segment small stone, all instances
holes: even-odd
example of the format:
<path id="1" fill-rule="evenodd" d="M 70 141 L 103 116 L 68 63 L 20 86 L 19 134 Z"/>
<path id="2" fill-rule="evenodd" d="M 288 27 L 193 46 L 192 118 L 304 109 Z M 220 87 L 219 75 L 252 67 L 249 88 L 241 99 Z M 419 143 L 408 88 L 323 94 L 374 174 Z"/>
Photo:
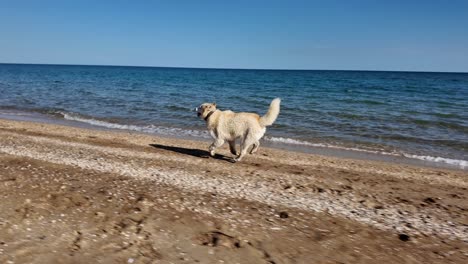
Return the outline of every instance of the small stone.
<path id="1" fill-rule="evenodd" d="M 129 263 L 133 263 L 134 261 L 134 259 L 133 258 L 129 258 L 127 262 Z"/>
<path id="2" fill-rule="evenodd" d="M 289 214 L 288 213 L 283 211 L 284 212 L 280 212 L 279 214 L 280 218 L 284 218 L 282 219 L 287 218 L 289 217 Z"/>
<path id="3" fill-rule="evenodd" d="M 429 204 L 430 203 L 435 203 L 435 200 L 433 198 L 429 197 L 427 198 L 426 198 L 423 200 L 424 202 Z"/>
<path id="4" fill-rule="evenodd" d="M 400 240 L 406 242 L 407 240 L 408 242 L 410 238 L 409 235 L 405 234 L 400 234 L 398 235 Z"/>

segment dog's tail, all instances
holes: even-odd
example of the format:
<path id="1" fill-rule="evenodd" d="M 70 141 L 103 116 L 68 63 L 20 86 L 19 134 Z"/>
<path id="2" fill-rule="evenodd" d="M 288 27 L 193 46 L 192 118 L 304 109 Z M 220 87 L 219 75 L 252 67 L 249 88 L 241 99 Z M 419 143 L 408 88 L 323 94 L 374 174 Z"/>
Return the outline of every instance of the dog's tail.
<path id="1" fill-rule="evenodd" d="M 280 111 L 280 105 L 281 99 L 279 98 L 275 98 L 271 103 L 267 113 L 263 116 L 260 118 L 259 122 L 261 126 L 266 127 L 264 126 L 269 126 L 273 124 L 278 116 Z"/>

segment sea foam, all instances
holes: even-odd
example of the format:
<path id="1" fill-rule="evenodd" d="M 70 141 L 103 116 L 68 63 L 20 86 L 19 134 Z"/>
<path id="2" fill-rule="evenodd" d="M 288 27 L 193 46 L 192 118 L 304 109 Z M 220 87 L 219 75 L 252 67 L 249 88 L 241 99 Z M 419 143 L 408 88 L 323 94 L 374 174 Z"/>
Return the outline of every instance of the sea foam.
<path id="1" fill-rule="evenodd" d="M 410 154 L 402 152 L 390 152 L 382 150 L 373 150 L 358 148 L 340 146 L 331 144 L 321 143 L 315 143 L 288 138 L 280 137 L 265 137 L 266 140 L 273 142 L 286 144 L 306 146 L 323 148 L 340 149 L 349 151 L 353 151 L 369 153 L 374 154 L 392 156 L 399 157 L 403 157 L 411 159 L 414 159 L 436 163 L 443 163 L 455 166 L 463 169 L 468 168 L 468 161 L 464 160 L 446 158 L 442 157 L 438 157 L 419 155 Z"/>
<path id="2" fill-rule="evenodd" d="M 85 123 L 95 126 L 103 127 L 111 129 L 117 129 L 134 131 L 146 133 L 150 133 L 171 136 L 177 135 L 178 136 L 187 136 L 203 138 L 209 138 L 209 134 L 205 131 L 191 130 L 178 128 L 157 126 L 153 125 L 139 126 L 141 125 L 130 125 L 115 123 L 99 120 L 92 118 L 87 118 L 76 114 L 63 112 L 57 112 L 60 114 L 67 120 Z"/>

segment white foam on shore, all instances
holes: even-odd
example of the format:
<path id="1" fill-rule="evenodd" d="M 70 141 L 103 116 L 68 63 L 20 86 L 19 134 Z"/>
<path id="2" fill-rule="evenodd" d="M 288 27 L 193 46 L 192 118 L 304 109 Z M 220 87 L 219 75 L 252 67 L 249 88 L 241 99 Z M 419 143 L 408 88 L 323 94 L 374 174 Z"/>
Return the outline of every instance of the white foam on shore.
<path id="1" fill-rule="evenodd" d="M 319 143 L 313 143 L 305 141 L 302 141 L 294 139 L 281 137 L 265 137 L 266 140 L 273 142 L 290 144 L 297 145 L 309 146 L 316 147 L 328 147 L 328 145 L 327 144 Z"/>
<path id="2" fill-rule="evenodd" d="M 265 139 L 269 141 L 280 143 L 283 143 L 295 145 L 309 146 L 314 147 L 327 148 L 352 151 L 364 152 L 374 154 L 387 155 L 396 156 L 400 156 L 402 155 L 395 152 L 388 152 L 381 150 L 373 150 L 358 148 L 348 147 L 335 145 L 331 144 L 321 143 L 312 143 L 310 142 L 293 139 L 280 137 L 266 137 Z"/>
<path id="3" fill-rule="evenodd" d="M 372 154 L 385 155 L 389 156 L 402 157 L 437 163 L 442 163 L 447 164 L 458 167 L 463 169 L 468 168 L 468 161 L 464 160 L 452 159 L 448 158 L 418 155 L 410 154 L 402 152 L 403 153 L 393 152 L 389 152 L 381 150 L 373 150 L 357 148 L 340 146 L 330 144 L 320 143 L 313 143 L 289 138 L 277 137 L 265 137 L 266 140 L 273 142 L 295 145 L 307 146 L 324 148 L 339 149 L 343 150 L 352 151 L 363 152 Z"/>
<path id="4" fill-rule="evenodd" d="M 181 136 L 188 136 L 204 138 L 209 138 L 209 134 L 205 131 L 191 130 L 176 128 L 166 127 L 151 125 L 144 126 L 132 125 L 128 125 L 108 122 L 91 118 L 82 117 L 78 115 L 62 112 L 57 112 L 60 114 L 67 120 L 81 122 L 96 126 L 104 127 L 112 129 L 116 129 L 136 131 L 141 132 L 158 134 L 172 136 L 176 135 Z"/>
<path id="5" fill-rule="evenodd" d="M 451 159 L 447 158 L 439 157 L 425 156 L 406 154 L 406 153 L 402 155 L 408 158 L 418 159 L 420 160 L 433 162 L 440 163 L 444 163 L 452 165 L 457 166 L 464 169 L 464 168 L 468 168 L 468 161 L 464 160 Z"/>
<path id="6" fill-rule="evenodd" d="M 442 163 L 458 167 L 462 169 L 468 168 L 468 161 L 462 160 L 439 157 L 416 155 L 406 153 L 390 152 L 382 150 L 374 150 L 350 147 L 341 146 L 323 143 L 314 143 L 290 138 L 278 137 L 263 137 L 267 141 L 283 144 L 314 147 L 319 148 L 325 148 L 373 154 L 398 157 L 402 157 L 435 163 Z M 130 125 L 121 124 L 104 121 L 91 118 L 87 118 L 76 114 L 63 112 L 57 112 L 60 114 L 67 120 L 81 122 L 96 126 L 104 127 L 112 129 L 117 129 L 164 135 L 171 136 L 177 135 L 178 136 L 182 136 L 202 138 L 210 138 L 209 134 L 205 131 L 176 128 L 166 127 L 151 125 L 146 126 Z"/>

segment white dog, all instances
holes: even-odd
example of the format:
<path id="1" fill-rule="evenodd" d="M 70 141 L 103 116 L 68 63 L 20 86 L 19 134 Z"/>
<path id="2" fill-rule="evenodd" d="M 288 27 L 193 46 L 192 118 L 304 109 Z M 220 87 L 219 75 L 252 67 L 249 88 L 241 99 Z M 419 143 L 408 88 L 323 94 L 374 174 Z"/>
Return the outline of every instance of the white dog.
<path id="1" fill-rule="evenodd" d="M 259 141 L 262 138 L 266 131 L 266 126 L 272 125 L 278 116 L 280 111 L 280 99 L 276 98 L 271 103 L 267 113 L 261 117 L 254 113 L 235 113 L 229 110 L 225 111 L 218 110 L 215 103 L 204 103 L 195 109 L 197 111 L 197 115 L 206 121 L 208 130 L 215 141 L 209 146 L 210 155 L 214 157 L 216 149 L 222 146 L 226 140 L 229 144 L 231 153 L 238 156 L 233 161 L 241 161 L 251 146 L 250 154 L 256 153 L 260 144 Z M 240 153 L 238 154 L 235 147 L 235 141 L 240 138 Z"/>

